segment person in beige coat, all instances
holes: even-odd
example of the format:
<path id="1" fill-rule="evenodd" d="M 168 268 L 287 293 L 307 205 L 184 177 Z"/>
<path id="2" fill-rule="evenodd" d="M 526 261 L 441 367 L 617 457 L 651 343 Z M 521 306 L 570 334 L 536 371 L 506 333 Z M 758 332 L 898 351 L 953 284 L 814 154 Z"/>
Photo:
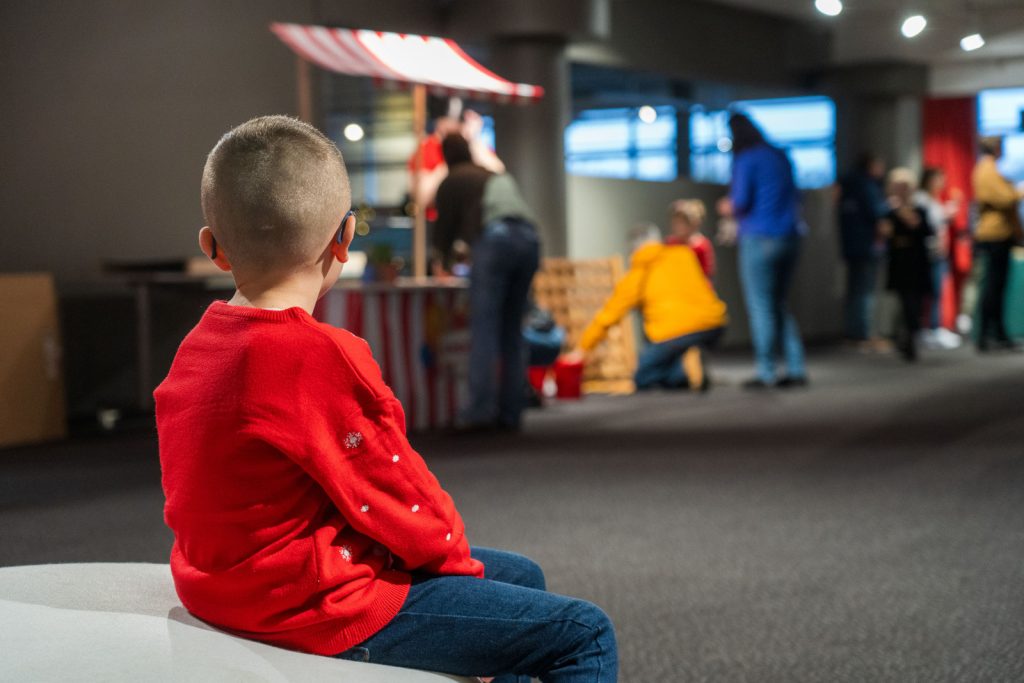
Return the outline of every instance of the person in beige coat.
<path id="1" fill-rule="evenodd" d="M 987 351 L 993 348 L 1014 348 L 1014 344 L 1007 334 L 1003 318 L 1011 248 L 1022 239 L 1022 227 L 1018 207 L 1022 194 L 998 171 L 997 162 L 1002 155 L 1002 138 L 985 136 L 980 142 L 981 156 L 972 173 L 972 185 L 979 216 L 974 236 L 976 257 L 983 260 L 984 270 L 979 303 L 980 311 L 980 328 L 976 339 L 979 351 Z"/>

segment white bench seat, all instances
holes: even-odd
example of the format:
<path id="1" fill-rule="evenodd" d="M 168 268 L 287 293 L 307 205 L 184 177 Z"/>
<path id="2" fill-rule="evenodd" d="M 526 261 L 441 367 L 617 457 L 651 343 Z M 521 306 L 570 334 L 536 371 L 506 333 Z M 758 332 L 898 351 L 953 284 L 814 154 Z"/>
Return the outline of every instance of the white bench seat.
<path id="1" fill-rule="evenodd" d="M 302 654 L 243 639 L 218 631 L 191 616 L 181 605 L 175 593 L 168 565 L 133 563 L 92 563 L 9 567 L 0 568 L 0 643 L 4 644 L 0 664 L 0 680 L 43 682 L 85 681 L 126 682 L 150 681 L 213 682 L 259 681 L 272 682 L 342 681 L 346 683 L 469 683 L 471 679 Z"/>

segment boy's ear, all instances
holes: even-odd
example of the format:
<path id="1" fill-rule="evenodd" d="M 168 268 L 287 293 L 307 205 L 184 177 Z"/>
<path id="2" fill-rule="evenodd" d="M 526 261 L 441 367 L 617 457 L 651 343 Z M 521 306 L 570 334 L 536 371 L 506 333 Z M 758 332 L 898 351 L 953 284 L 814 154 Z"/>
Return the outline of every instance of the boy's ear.
<path id="1" fill-rule="evenodd" d="M 348 214 L 344 223 L 340 226 L 331 243 L 331 249 L 332 253 L 337 260 L 342 263 L 346 263 L 349 258 L 349 248 L 354 238 L 357 219 L 356 214 Z"/>
<path id="2" fill-rule="evenodd" d="M 227 272 L 231 271 L 231 266 L 222 248 L 216 241 L 211 230 L 207 225 L 200 229 L 198 237 L 200 247 L 204 254 L 209 258 L 222 270 Z"/>

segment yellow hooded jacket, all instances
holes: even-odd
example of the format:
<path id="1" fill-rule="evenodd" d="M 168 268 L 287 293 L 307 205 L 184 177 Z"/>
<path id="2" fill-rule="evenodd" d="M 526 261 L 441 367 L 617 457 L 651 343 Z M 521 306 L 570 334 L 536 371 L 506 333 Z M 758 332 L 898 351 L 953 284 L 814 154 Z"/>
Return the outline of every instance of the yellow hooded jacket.
<path id="1" fill-rule="evenodd" d="M 582 350 L 589 351 L 603 339 L 608 330 L 634 308 L 640 307 L 643 319 L 644 332 L 649 341 L 656 343 L 693 333 L 725 326 L 727 322 L 726 305 L 717 296 L 711 284 L 702 271 L 697 256 L 689 246 L 651 243 L 638 248 L 632 256 L 629 271 L 617 284 L 613 293 L 582 334 L 579 345 Z"/>

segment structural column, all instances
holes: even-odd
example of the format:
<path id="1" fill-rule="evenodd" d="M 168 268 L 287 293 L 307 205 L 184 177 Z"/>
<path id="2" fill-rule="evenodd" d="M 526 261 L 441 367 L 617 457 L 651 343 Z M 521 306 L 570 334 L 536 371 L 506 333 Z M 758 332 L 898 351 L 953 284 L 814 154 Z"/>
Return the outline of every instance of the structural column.
<path id="1" fill-rule="evenodd" d="M 564 131 L 569 121 L 571 102 L 570 79 L 565 40 L 556 36 L 502 38 L 495 44 L 492 55 L 496 71 L 511 80 L 543 86 L 545 96 L 536 104 L 499 106 L 495 112 L 496 144 L 498 154 L 519 183 L 525 198 L 537 215 L 544 253 L 548 256 L 565 256 L 567 248 L 566 178 L 564 154 Z"/>

